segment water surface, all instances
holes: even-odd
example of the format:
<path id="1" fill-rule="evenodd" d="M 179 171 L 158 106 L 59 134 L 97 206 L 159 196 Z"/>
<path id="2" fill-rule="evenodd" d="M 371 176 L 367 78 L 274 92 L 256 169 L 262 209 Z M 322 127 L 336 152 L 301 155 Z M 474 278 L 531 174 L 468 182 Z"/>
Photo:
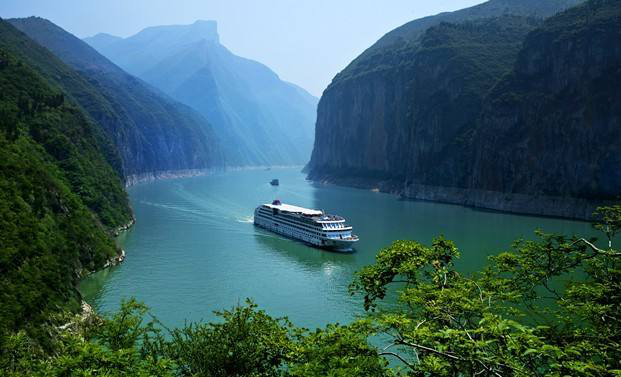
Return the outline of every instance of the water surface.
<path id="1" fill-rule="evenodd" d="M 484 265 L 488 255 L 508 249 L 512 240 L 521 237 L 532 238 L 534 229 L 540 228 L 547 232 L 592 234 L 589 223 L 491 212 L 459 206 L 417 201 L 400 201 L 395 196 L 364 190 L 307 182 L 299 169 L 233 171 L 209 176 L 162 181 L 132 187 L 129 191 L 137 219 L 136 225 L 119 239 L 128 256 L 122 265 L 93 275 L 84 281 L 80 288 L 88 302 L 101 312 L 116 310 L 122 298 L 135 297 L 151 307 L 153 313 L 168 326 L 182 326 L 185 320 L 213 320 L 212 311 L 230 307 L 250 297 L 273 316 L 287 315 L 296 325 L 313 328 L 331 322 L 348 322 L 363 311 L 360 299 L 349 295 L 347 288 L 355 271 L 372 262 L 377 251 L 396 239 L 412 239 L 429 244 L 434 236 L 442 234 L 455 241 L 463 254 L 457 268 L 464 272 L 475 271 Z M 361 239 L 352 255 L 319 250 L 254 227 L 252 217 L 255 206 L 277 198 L 287 203 L 325 210 L 346 217 Z M 270 186 L 269 181 L 274 178 L 280 179 L 280 186 Z"/>

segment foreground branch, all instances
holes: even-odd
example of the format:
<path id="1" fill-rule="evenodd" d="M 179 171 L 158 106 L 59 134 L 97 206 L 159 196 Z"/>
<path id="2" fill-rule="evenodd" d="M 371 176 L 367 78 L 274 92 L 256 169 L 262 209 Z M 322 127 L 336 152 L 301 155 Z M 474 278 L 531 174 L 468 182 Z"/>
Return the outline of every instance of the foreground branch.
<path id="1" fill-rule="evenodd" d="M 604 250 L 599 248 L 589 241 L 584 238 L 580 238 L 572 243 L 570 246 L 572 246 L 580 242 L 584 243 L 596 253 L 599 254 L 613 257 L 617 257 L 621 256 L 621 252 L 617 252 Z"/>

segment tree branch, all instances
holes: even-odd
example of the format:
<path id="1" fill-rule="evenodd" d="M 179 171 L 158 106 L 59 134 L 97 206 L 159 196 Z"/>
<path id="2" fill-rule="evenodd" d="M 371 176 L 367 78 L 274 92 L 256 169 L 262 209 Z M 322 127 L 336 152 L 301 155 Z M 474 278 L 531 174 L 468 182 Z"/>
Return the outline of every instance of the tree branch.
<path id="1" fill-rule="evenodd" d="M 409 343 L 402 339 L 397 339 L 396 343 L 402 345 L 404 345 L 422 350 L 440 355 L 453 360 L 463 361 L 464 359 L 462 358 L 449 353 L 442 352 L 432 348 L 424 346 L 414 343 Z"/>
<path id="2" fill-rule="evenodd" d="M 580 238 L 572 243 L 570 246 L 572 246 L 580 242 L 582 242 L 589 246 L 595 253 L 604 255 L 609 256 L 616 257 L 621 256 L 621 252 L 616 252 L 603 250 L 595 246 L 595 245 L 584 238 Z"/>
<path id="3" fill-rule="evenodd" d="M 397 358 L 402 362 L 407 365 L 410 369 L 414 369 L 414 367 L 411 363 L 407 362 L 404 358 L 397 354 L 393 352 L 382 352 L 378 354 L 381 356 L 388 355 L 393 356 Z"/>

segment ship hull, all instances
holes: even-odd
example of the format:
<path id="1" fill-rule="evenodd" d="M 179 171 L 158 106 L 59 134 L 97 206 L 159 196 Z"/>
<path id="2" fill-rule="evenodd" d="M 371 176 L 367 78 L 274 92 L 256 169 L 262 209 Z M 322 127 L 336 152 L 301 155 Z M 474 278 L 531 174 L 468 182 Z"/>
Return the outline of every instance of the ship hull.
<path id="1" fill-rule="evenodd" d="M 353 247 L 357 239 L 348 240 L 342 239 L 326 239 L 308 234 L 286 224 L 279 223 L 278 221 L 259 218 L 255 215 L 254 225 L 264 229 L 291 239 L 299 241 L 314 247 L 332 251 L 343 252 L 353 252 Z"/>

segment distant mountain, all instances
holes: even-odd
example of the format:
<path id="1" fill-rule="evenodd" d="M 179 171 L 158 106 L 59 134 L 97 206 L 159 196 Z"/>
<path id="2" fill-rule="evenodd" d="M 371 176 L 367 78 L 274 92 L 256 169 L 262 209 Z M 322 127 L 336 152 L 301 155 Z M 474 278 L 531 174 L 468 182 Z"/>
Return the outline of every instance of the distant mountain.
<path id="1" fill-rule="evenodd" d="M 217 139 L 211 127 L 205 118 L 190 108 L 170 99 L 147 84 L 123 71 L 84 42 L 45 19 L 31 17 L 22 19 L 11 19 L 10 23 L 25 33 L 28 37 L 6 24 L 0 26 L 1 43 L 39 69 L 45 77 L 59 85 L 101 125 L 120 153 L 122 160 L 122 171 L 129 181 L 148 176 L 156 176 L 173 172 L 218 168 L 224 164 Z M 113 39 L 99 36 L 100 41 Z M 38 43 L 32 42 L 29 37 Z"/>
<path id="2" fill-rule="evenodd" d="M 617 198 L 621 193 L 621 181 L 617 172 L 620 138 L 618 80 L 620 23 L 618 17 L 619 1 L 594 0 L 557 15 L 559 11 L 582 1 L 521 1 L 492 0 L 475 7 L 413 21 L 389 33 L 337 75 L 320 100 L 313 155 L 307 168 L 311 179 L 368 187 L 376 187 L 412 198 L 435 200 L 517 212 L 583 218 L 588 218 L 595 205 Z"/>
<path id="3" fill-rule="evenodd" d="M 223 143 L 227 165 L 277 165 L 302 164 L 308 161 L 312 147 L 317 99 L 299 87 L 283 81 L 267 67 L 254 61 L 236 56 L 220 44 L 216 23 L 212 21 L 198 21 L 191 25 L 163 26 L 147 28 L 135 35 L 124 39 L 112 39 L 108 36 L 97 35 L 84 40 L 101 53 L 127 71 L 143 79 L 177 100 L 196 109 L 209 119 Z"/>

